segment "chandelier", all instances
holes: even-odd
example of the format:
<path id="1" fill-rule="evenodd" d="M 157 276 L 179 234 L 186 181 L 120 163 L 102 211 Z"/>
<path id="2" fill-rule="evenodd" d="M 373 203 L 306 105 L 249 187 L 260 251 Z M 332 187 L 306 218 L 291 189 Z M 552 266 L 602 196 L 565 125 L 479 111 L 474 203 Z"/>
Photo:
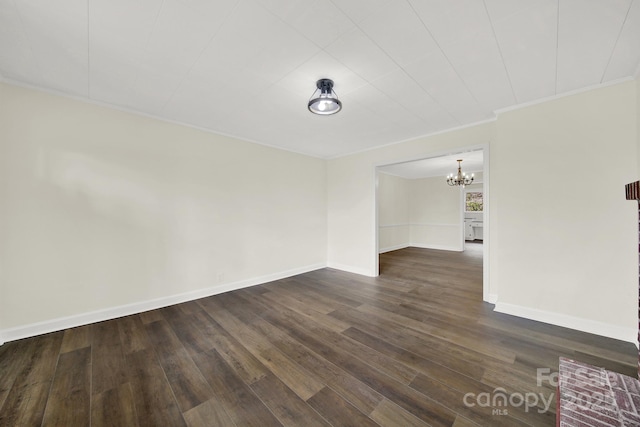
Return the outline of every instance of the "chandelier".
<path id="1" fill-rule="evenodd" d="M 463 174 L 461 170 L 461 165 L 462 159 L 457 160 L 458 164 L 458 170 L 456 175 L 450 173 L 447 177 L 447 184 L 450 186 L 462 186 L 463 188 L 467 185 L 471 184 L 474 180 L 474 175 L 468 176 L 467 174 Z"/>

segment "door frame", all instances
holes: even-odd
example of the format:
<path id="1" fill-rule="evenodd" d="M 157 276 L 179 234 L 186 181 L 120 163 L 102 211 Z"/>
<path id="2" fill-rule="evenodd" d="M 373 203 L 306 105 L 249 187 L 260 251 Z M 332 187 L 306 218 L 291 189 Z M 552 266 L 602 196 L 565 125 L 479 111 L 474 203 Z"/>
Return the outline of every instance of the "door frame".
<path id="1" fill-rule="evenodd" d="M 383 166 L 451 155 L 472 151 L 483 150 L 483 202 L 484 206 L 483 213 L 483 300 L 493 304 L 497 301 L 497 294 L 491 288 L 490 282 L 491 226 L 490 214 L 491 210 L 490 204 L 491 200 L 490 193 L 491 189 L 490 180 L 490 150 L 489 143 L 485 143 L 471 146 L 453 148 L 445 150 L 430 152 L 423 155 L 415 155 L 407 158 L 394 161 L 381 162 L 373 165 L 374 201 L 373 212 L 374 210 L 374 228 L 373 233 L 375 237 L 374 254 L 373 253 L 375 277 L 379 275 L 379 234 L 378 169 Z M 464 251 L 464 206 L 462 204 L 460 218 L 461 222 L 460 227 L 461 229 L 462 247 Z"/>

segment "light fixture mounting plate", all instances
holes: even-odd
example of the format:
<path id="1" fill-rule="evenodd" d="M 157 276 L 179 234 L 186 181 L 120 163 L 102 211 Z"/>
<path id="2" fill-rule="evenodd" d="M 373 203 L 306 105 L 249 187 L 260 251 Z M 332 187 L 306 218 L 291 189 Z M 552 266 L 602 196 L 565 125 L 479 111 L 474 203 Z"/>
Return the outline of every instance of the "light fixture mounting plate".
<path id="1" fill-rule="evenodd" d="M 324 93 L 330 93 L 332 89 L 334 84 L 333 80 L 325 78 L 321 79 L 319 79 L 316 83 L 316 87 L 322 91 Z"/>

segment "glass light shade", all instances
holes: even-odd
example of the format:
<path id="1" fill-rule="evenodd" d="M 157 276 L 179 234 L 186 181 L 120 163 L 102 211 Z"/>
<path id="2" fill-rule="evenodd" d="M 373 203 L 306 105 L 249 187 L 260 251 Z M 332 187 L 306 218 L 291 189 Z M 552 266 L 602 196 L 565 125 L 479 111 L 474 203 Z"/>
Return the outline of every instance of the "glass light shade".
<path id="1" fill-rule="evenodd" d="M 334 114 L 340 111 L 342 107 L 342 104 L 333 90 L 333 81 L 329 79 L 321 79 L 316 82 L 317 89 L 312 96 L 308 104 L 308 108 L 312 113 L 320 115 L 329 115 Z"/>
<path id="2" fill-rule="evenodd" d="M 341 110 L 342 106 L 341 102 L 337 98 L 325 97 L 313 98 L 315 99 L 310 100 L 308 106 L 309 110 L 315 114 L 323 115 L 327 115 L 334 114 Z"/>

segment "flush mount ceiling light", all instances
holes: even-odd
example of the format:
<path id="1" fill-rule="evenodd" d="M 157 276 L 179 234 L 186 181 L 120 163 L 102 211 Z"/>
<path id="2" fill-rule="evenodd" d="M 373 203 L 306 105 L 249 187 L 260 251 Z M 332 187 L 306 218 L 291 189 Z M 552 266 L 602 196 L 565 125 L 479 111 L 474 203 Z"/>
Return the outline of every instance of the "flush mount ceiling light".
<path id="1" fill-rule="evenodd" d="M 333 81 L 329 79 L 319 79 L 316 84 L 317 89 L 312 95 L 307 107 L 312 113 L 320 115 L 331 115 L 340 111 L 342 107 L 342 104 L 333 90 Z"/>
<path id="2" fill-rule="evenodd" d="M 453 186 L 463 186 L 471 184 L 474 180 L 474 175 L 469 176 L 462 173 L 461 168 L 461 162 L 464 160 L 457 160 L 458 164 L 458 170 L 456 175 L 451 174 L 447 177 L 447 181 L 448 185 Z"/>

